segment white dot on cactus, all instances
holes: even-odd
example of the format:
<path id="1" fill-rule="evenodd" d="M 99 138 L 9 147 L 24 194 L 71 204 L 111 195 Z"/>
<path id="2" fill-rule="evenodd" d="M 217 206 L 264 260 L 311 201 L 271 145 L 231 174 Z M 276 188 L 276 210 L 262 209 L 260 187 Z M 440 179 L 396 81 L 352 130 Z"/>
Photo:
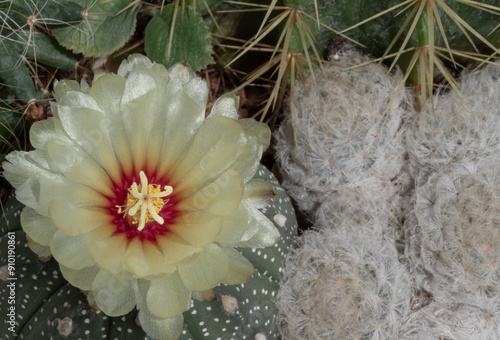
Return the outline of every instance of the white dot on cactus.
<path id="1" fill-rule="evenodd" d="M 73 322 L 71 318 L 67 317 L 63 318 L 65 319 L 59 320 L 58 319 L 58 324 L 57 329 L 60 335 L 66 336 L 70 335 L 73 329 Z"/>
<path id="2" fill-rule="evenodd" d="M 9 276 L 9 271 L 7 269 L 8 266 L 6 265 L 1 267 L 0 268 L 0 279 L 5 282 Z"/>
<path id="3" fill-rule="evenodd" d="M 238 302 L 236 298 L 232 296 L 228 295 L 222 295 L 221 298 L 223 307 L 226 312 L 231 314 L 235 312 L 235 310 L 238 306 Z"/>
<path id="4" fill-rule="evenodd" d="M 286 221 L 287 219 L 284 215 L 278 214 L 276 214 L 273 218 L 275 223 L 279 226 L 281 227 L 285 226 Z"/>

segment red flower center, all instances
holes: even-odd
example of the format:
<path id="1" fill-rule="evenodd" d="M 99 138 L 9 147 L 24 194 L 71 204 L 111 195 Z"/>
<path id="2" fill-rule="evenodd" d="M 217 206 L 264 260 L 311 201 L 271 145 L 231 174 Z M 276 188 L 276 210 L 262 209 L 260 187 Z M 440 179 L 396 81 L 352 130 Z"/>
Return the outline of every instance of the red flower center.
<path id="1" fill-rule="evenodd" d="M 117 193 L 116 198 L 111 200 L 112 206 L 110 210 L 115 219 L 113 221 L 117 227 L 116 232 L 121 233 L 126 233 L 128 239 L 137 237 L 141 240 L 146 239 L 153 241 L 157 235 L 163 234 L 168 231 L 168 226 L 177 214 L 175 207 L 176 199 L 172 187 L 161 183 L 150 184 L 144 170 L 139 173 L 140 182 L 135 175 L 131 179 L 123 181 L 121 187 L 117 188 Z M 154 176 L 149 177 L 154 180 Z"/>

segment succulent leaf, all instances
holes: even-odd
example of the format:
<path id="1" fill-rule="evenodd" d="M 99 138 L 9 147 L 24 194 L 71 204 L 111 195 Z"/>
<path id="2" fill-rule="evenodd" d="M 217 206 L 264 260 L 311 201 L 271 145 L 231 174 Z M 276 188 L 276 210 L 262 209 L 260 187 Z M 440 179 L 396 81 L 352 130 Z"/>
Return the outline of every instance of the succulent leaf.
<path id="1" fill-rule="evenodd" d="M 180 12 L 175 13 L 175 7 L 173 3 L 164 7 L 163 11 L 152 19 L 148 25 L 145 32 L 145 48 L 148 56 L 153 60 L 164 65 L 168 68 L 178 62 L 187 62 L 195 72 L 204 68 L 208 64 L 213 64 L 211 38 L 208 29 L 200 15 L 196 13 L 190 8 L 185 9 L 181 14 Z M 171 24 L 175 14 L 175 25 Z"/>
<path id="2" fill-rule="evenodd" d="M 53 29 L 53 33 L 60 44 L 76 53 L 81 53 L 86 57 L 107 55 L 114 52 L 124 45 L 133 33 L 135 29 L 138 6 L 131 4 L 129 0 L 107 1 L 98 1 L 90 3 L 85 0 L 72 0 L 72 2 L 82 7 L 83 9 L 78 20 L 70 24 L 62 25 Z"/>

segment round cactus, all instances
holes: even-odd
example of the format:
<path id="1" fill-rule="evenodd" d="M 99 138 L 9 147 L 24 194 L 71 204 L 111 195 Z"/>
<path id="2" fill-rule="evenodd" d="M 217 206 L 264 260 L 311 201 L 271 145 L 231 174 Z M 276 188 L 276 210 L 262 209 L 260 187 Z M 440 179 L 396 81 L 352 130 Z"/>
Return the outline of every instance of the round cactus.
<path id="1" fill-rule="evenodd" d="M 278 304 L 282 321 L 282 333 L 285 339 L 390 339 L 396 336 L 403 316 L 409 311 L 410 295 L 409 278 L 406 269 L 398 260 L 397 252 L 393 242 L 382 240 L 379 235 L 368 228 L 359 226 L 356 232 L 348 228 L 323 228 L 319 231 L 308 232 L 302 237 L 301 247 L 287 257 L 284 276 L 278 296 Z"/>
<path id="2" fill-rule="evenodd" d="M 500 164 L 498 159 L 477 163 L 456 164 L 447 174 L 437 173 L 431 175 L 427 184 L 416 188 L 415 212 L 417 223 L 407 226 L 410 241 L 408 252 L 415 265 L 428 275 L 423 283 L 433 294 L 445 291 L 451 292 L 472 291 L 500 292 L 500 231 L 498 227 L 500 220 Z"/>
<path id="3" fill-rule="evenodd" d="M 6 310 L 11 306 L 15 307 L 15 316 L 12 325 L 5 323 L 0 324 L 0 332 L 7 339 L 25 339 L 67 337 L 77 339 L 118 338 L 150 339 L 137 323 L 137 309 L 122 317 L 110 317 L 89 307 L 87 299 L 82 292 L 68 283 L 61 275 L 57 261 L 39 258 L 28 248 L 25 235 L 21 228 L 19 217 L 23 205 L 12 197 L 4 207 L 0 232 L 0 277 L 2 281 L 0 303 L 1 309 Z M 272 247 L 261 249 L 239 249 L 254 265 L 255 271 L 251 280 L 246 283 L 232 286 L 220 285 L 214 289 L 216 301 L 211 302 L 193 301 L 190 309 L 184 313 L 185 322 L 184 329 L 179 339 L 256 339 L 263 338 L 274 339 L 277 335 L 277 328 L 274 318 L 277 312 L 274 300 L 278 290 L 284 257 L 294 242 L 297 232 L 297 224 L 294 211 L 289 198 L 269 171 L 261 166 L 255 177 L 264 179 L 272 183 L 275 195 L 270 201 L 268 206 L 262 209 L 263 213 L 275 223 L 281 234 L 281 240 Z M 9 266 L 9 240 L 14 240 L 15 270 L 10 276 Z M 16 277 L 15 304 L 9 305 L 9 283 L 14 281 L 8 277 Z"/>
<path id="4" fill-rule="evenodd" d="M 375 64 L 349 70 L 345 68 L 363 62 L 362 58 L 354 54 L 348 54 L 339 59 L 344 67 L 325 66 L 325 70 L 338 79 L 317 71 L 314 79 L 311 75 L 303 82 L 297 82 L 294 92 L 294 106 L 291 114 L 275 135 L 277 143 L 276 148 L 277 159 L 284 177 L 283 185 L 297 202 L 299 207 L 307 213 L 313 213 L 317 206 L 335 191 L 346 185 L 356 183 L 366 177 L 380 176 L 389 186 L 391 181 L 398 177 L 405 162 L 401 131 L 406 96 L 402 92 L 398 94 L 388 111 L 384 113 L 402 76 L 388 76 L 385 69 Z"/>
<path id="5" fill-rule="evenodd" d="M 453 91 L 434 97 L 434 108 L 428 104 L 421 113 L 414 116 L 413 128 L 407 139 L 408 150 L 413 174 L 417 182 L 422 184 L 426 182 L 431 173 L 436 171 L 443 172 L 452 164 L 463 160 L 474 161 L 480 158 L 487 158 L 498 152 L 500 145 L 500 112 L 498 108 L 498 94 L 500 90 L 500 67 L 496 65 L 488 65 L 482 71 L 462 75 L 460 83 L 462 94 L 468 103 L 464 103 L 459 94 Z"/>
<path id="6" fill-rule="evenodd" d="M 346 225 L 351 225 L 354 221 L 355 225 L 366 226 L 380 233 L 380 235 L 386 234 L 390 234 L 392 238 L 399 238 L 395 233 L 401 229 L 402 220 L 411 208 L 411 176 L 406 172 L 404 175 L 389 182 L 379 177 L 369 177 L 365 178 L 361 181 L 337 191 L 332 195 L 326 198 L 324 202 L 319 205 L 314 216 L 314 219 L 318 225 L 336 227 Z"/>
<path id="7" fill-rule="evenodd" d="M 421 308 L 417 308 L 408 315 L 404 321 L 398 339 L 411 340 L 431 340 L 442 339 L 465 340 L 473 339 L 478 340 L 486 340 L 497 339 L 500 332 L 500 312 L 498 296 L 488 296 L 480 294 L 461 294 L 461 296 L 452 296 L 448 295 L 435 298 L 433 302 Z"/>

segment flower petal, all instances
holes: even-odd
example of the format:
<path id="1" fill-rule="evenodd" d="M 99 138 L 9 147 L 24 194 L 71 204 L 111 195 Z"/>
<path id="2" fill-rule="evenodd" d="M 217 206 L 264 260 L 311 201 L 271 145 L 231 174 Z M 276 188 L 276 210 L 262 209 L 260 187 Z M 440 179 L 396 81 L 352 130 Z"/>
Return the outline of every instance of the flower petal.
<path id="1" fill-rule="evenodd" d="M 195 247 L 202 247 L 213 242 L 221 230 L 222 224 L 222 218 L 205 213 L 193 213 L 183 214 L 181 219 L 180 219 L 173 224 L 169 225 L 169 230 L 176 234 L 186 241 L 191 245 Z"/>
<path id="2" fill-rule="evenodd" d="M 25 207 L 22 212 L 20 217 L 21 219 L 21 224 L 23 229 L 30 238 L 41 245 L 45 246 L 49 246 L 55 232 L 58 230 L 50 218 L 44 217 L 39 214 L 34 210 L 28 207 Z"/>
<path id="3" fill-rule="evenodd" d="M 65 131 L 73 141 L 88 153 L 94 157 L 116 183 L 121 180 L 122 172 L 122 168 L 116 158 L 114 148 L 110 139 L 111 132 L 114 128 L 113 115 L 108 115 L 101 110 L 93 98 L 89 95 L 84 94 L 80 92 L 68 92 L 58 103 L 58 116 Z M 103 75 L 99 80 L 105 77 Z"/>
<path id="4" fill-rule="evenodd" d="M 48 217 L 48 210 L 50 199 L 58 199 L 70 201 L 77 206 L 104 206 L 109 204 L 108 200 L 103 196 L 94 190 L 90 188 L 74 182 L 61 175 L 48 170 L 39 160 L 36 150 L 29 152 L 12 152 L 5 157 L 9 162 L 3 163 L 5 177 L 16 189 L 16 196 L 20 202 L 37 211 L 40 215 Z"/>
<path id="5" fill-rule="evenodd" d="M 122 77 L 126 78 L 134 69 L 139 68 L 149 68 L 154 64 L 151 60 L 145 56 L 140 54 L 133 54 L 129 56 L 128 55 L 127 59 L 122 61 L 118 69 L 117 74 Z"/>
<path id="6" fill-rule="evenodd" d="M 126 80 L 122 76 L 111 74 L 105 74 L 94 81 L 90 93 L 102 112 L 105 112 L 108 119 L 107 132 L 113 147 L 114 152 L 125 174 L 130 176 L 133 165 L 131 152 L 128 138 L 123 121 L 123 114 L 121 111 L 121 103 L 125 87 Z"/>
<path id="7" fill-rule="evenodd" d="M 247 258 L 240 254 L 239 252 L 232 248 L 222 248 L 226 254 L 229 261 L 228 264 L 228 270 L 225 276 L 221 282 L 228 285 L 237 284 L 243 283 L 248 281 L 253 276 L 254 268 Z"/>
<path id="8" fill-rule="evenodd" d="M 136 280 L 125 275 L 120 275 L 112 274 L 104 270 L 100 270 L 96 276 L 92 284 L 92 292 L 97 305 L 106 315 L 113 316 L 123 315 L 131 311 L 135 306 L 137 302 L 137 285 Z"/>
<path id="9" fill-rule="evenodd" d="M 259 162 L 264 151 L 269 147 L 271 136 L 271 132 L 267 124 L 255 121 L 254 119 L 240 119 L 238 122 L 244 130 L 247 141 L 244 148 L 240 152 L 237 160 L 233 163 L 232 168 L 240 173 L 240 175 L 245 183 L 253 177 L 260 163 Z"/>
<path id="10" fill-rule="evenodd" d="M 165 264 L 175 264 L 189 257 L 202 251 L 204 249 L 194 247 L 188 244 L 182 239 L 178 236 L 173 233 L 168 233 L 164 235 L 160 235 L 156 236 L 156 240 L 163 254 Z"/>
<path id="11" fill-rule="evenodd" d="M 55 99 L 58 101 L 60 100 L 62 96 L 71 91 L 81 91 L 80 84 L 75 80 L 67 80 L 57 81 L 57 79 L 54 83 L 54 89 L 53 94 Z"/>
<path id="12" fill-rule="evenodd" d="M 84 234 L 90 232 L 95 229 L 112 223 L 113 217 L 105 210 L 101 208 L 80 208 L 75 206 L 69 202 L 55 199 L 50 202 L 49 210 L 49 214 L 52 220 L 57 227 L 68 235 L 73 236 Z"/>
<path id="13" fill-rule="evenodd" d="M 94 262 L 87 251 L 85 246 L 84 239 L 80 236 L 69 236 L 60 230 L 55 233 L 50 245 L 51 253 L 58 262 L 71 269 L 77 270 L 94 265 Z"/>
<path id="14" fill-rule="evenodd" d="M 72 285 L 78 288 L 86 291 L 90 290 L 95 277 L 99 271 L 100 271 L 98 267 L 94 266 L 87 267 L 77 270 L 71 269 L 61 264 L 59 264 L 61 272 L 65 279 Z"/>
<path id="15" fill-rule="evenodd" d="M 207 290 L 198 292 L 197 291 L 193 291 L 192 294 L 192 298 L 198 301 L 210 301 L 208 302 L 215 301 L 217 298 L 215 293 L 212 288 Z"/>
<path id="16" fill-rule="evenodd" d="M 238 119 L 239 99 L 235 94 L 231 93 L 226 93 L 218 98 L 214 104 L 208 117 L 206 118 L 208 119 L 219 116 L 224 116 L 236 120 Z"/>
<path id="17" fill-rule="evenodd" d="M 151 242 L 147 240 L 142 241 L 137 238 L 133 238 L 129 243 L 124 258 L 124 263 L 129 271 L 136 277 L 145 277 L 162 273 L 167 273 L 169 274 L 175 271 L 175 267 L 166 265 L 163 264 L 163 255 L 157 247 Z"/>
<path id="18" fill-rule="evenodd" d="M 232 228 L 231 224 L 225 222 L 217 240 L 218 243 L 225 246 L 256 248 L 261 248 L 273 245 L 278 242 L 281 236 L 279 231 L 269 219 L 261 212 L 248 203 L 244 201 L 241 204 L 241 208 L 246 210 L 246 213 L 240 212 L 241 216 L 245 216 L 246 220 L 238 221 L 232 220 L 236 227 L 240 223 L 256 227 L 254 228 L 248 228 L 237 243 L 236 240 L 232 235 Z"/>
<path id="19" fill-rule="evenodd" d="M 95 190 L 112 197 L 114 194 L 111 188 L 112 183 L 108 175 L 96 161 L 85 151 L 68 138 L 63 129 L 59 120 L 49 116 L 48 119 L 37 122 L 33 124 L 30 130 L 30 141 L 33 146 L 44 155 L 48 162 L 50 170 L 64 174 L 66 177 L 79 183 L 89 186 Z"/>
<path id="20" fill-rule="evenodd" d="M 255 208 L 260 209 L 264 208 L 268 205 L 269 201 L 274 195 L 273 187 L 272 184 L 262 179 L 252 179 L 245 184 L 245 190 L 244 194 L 243 201 L 247 202 Z"/>
<path id="21" fill-rule="evenodd" d="M 253 216 L 257 221 L 258 230 L 250 239 L 246 240 L 244 239 L 240 242 L 234 245 L 235 247 L 258 248 L 263 248 L 271 246 L 275 244 L 280 240 L 281 236 L 279 231 L 269 219 L 262 213 L 256 209 L 248 208 L 253 215 Z"/>
<path id="22" fill-rule="evenodd" d="M 204 248 L 204 251 L 200 253 L 196 259 L 188 264 L 178 267 L 179 274 L 185 286 L 189 289 L 195 291 L 202 291 L 212 288 L 220 283 L 224 278 L 228 270 L 228 259 L 226 254 L 220 247 L 215 244 L 210 244 Z"/>
<path id="23" fill-rule="evenodd" d="M 189 71 L 190 76 L 184 75 L 185 66 L 178 64 L 169 69 L 170 81 L 164 95 L 164 116 L 165 124 L 162 132 L 166 137 L 163 142 L 161 154 L 157 171 L 161 174 L 172 175 L 172 165 L 177 162 L 185 152 L 186 147 L 191 143 L 196 133 L 204 121 L 205 117 L 205 107 L 208 95 L 208 87 L 205 81 L 196 77 Z"/>
<path id="24" fill-rule="evenodd" d="M 239 175 L 235 170 L 229 170 L 225 172 L 215 180 L 192 195 L 180 201 L 177 206 L 180 211 L 205 211 L 211 214 L 221 216 L 227 216 L 233 213 L 239 207 L 243 193 L 243 184 Z"/>
<path id="25" fill-rule="evenodd" d="M 40 257 L 48 257 L 52 255 L 50 247 L 42 245 L 34 241 L 27 235 L 26 237 L 29 248 Z"/>
<path id="26" fill-rule="evenodd" d="M 146 308 L 142 308 L 139 313 L 139 321 L 141 326 L 146 333 L 151 337 L 157 340 L 177 340 L 181 334 L 184 324 L 184 320 L 182 314 L 174 318 L 165 319 L 156 317 L 155 315 L 149 312 Z"/>
<path id="27" fill-rule="evenodd" d="M 177 272 L 172 274 L 158 279 L 153 279 L 148 290 L 146 300 L 149 311 L 158 317 L 163 318 L 172 318 L 181 314 L 189 307 L 191 298 L 191 291 L 186 288 L 183 283 Z"/>
<path id="28" fill-rule="evenodd" d="M 123 233 L 115 233 L 115 227 L 111 226 L 106 226 L 95 230 L 85 235 L 87 243 L 87 249 L 94 262 L 102 269 L 106 270 L 109 272 L 116 274 L 123 270 L 123 258 L 124 258 L 128 241 L 126 235 Z"/>
<path id="29" fill-rule="evenodd" d="M 171 179 L 171 184 L 176 190 L 176 194 L 190 195 L 200 187 L 205 186 L 219 176 L 228 169 L 237 157 L 245 142 L 244 132 L 240 125 L 234 120 L 226 117 L 215 117 L 206 121 L 198 131 L 193 142 L 186 151 L 184 159 L 173 167 Z"/>
<path id="30" fill-rule="evenodd" d="M 164 135 L 158 133 L 158 123 L 162 123 L 165 119 L 163 104 L 163 90 L 168 82 L 168 74 L 166 69 L 160 64 L 156 64 L 150 70 L 144 67 L 133 70 L 129 73 L 126 80 L 125 89 L 122 100 L 121 105 L 122 118 L 132 155 L 133 162 L 136 169 L 144 169 L 146 165 L 146 157 L 151 152 L 150 148 L 155 149 L 155 159 L 163 143 Z"/>
<path id="31" fill-rule="evenodd" d="M 250 239 L 258 230 L 257 221 L 244 204 L 242 204 L 233 214 L 224 218 L 221 230 L 215 241 L 222 246 L 233 246 L 240 243 L 241 241 Z"/>

